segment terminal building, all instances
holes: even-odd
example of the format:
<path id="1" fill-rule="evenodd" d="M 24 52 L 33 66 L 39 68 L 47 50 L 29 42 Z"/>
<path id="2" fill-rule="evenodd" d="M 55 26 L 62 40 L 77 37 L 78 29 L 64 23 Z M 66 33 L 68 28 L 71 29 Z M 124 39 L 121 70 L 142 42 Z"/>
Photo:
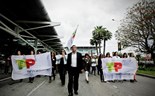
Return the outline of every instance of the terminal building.
<path id="1" fill-rule="evenodd" d="M 55 29 L 54 28 L 55 26 L 59 26 L 61 24 L 58 22 L 52 22 L 46 11 L 44 6 L 41 0 L 1 0 L 0 3 L 0 66 L 1 66 L 5 59 L 14 54 L 14 55 L 17 54 L 17 50 L 20 50 L 22 54 L 30 54 L 30 51 L 33 50 L 35 51 L 35 54 L 38 50 L 43 52 L 50 51 L 60 52 L 62 50 L 63 46 L 59 38 Z"/>
<path id="2" fill-rule="evenodd" d="M 82 53 L 83 57 L 86 53 L 92 56 L 93 55 L 97 55 L 96 48 L 95 46 L 77 46 L 77 51 L 81 53 Z M 65 47 L 66 50 L 69 48 Z"/>
<path id="3" fill-rule="evenodd" d="M 57 22 L 52 22 L 47 13 L 41 1 L 39 0 L 1 0 L 0 3 L 0 52 L 4 54 L 10 54 L 8 53 L 14 54 L 16 54 L 12 52 L 18 49 L 25 50 L 26 50 L 30 48 L 37 50 L 52 51 L 50 50 L 54 51 L 59 52 L 63 47 L 60 40 L 57 35 L 57 33 L 54 28 L 54 26 L 58 26 L 61 24 Z"/>

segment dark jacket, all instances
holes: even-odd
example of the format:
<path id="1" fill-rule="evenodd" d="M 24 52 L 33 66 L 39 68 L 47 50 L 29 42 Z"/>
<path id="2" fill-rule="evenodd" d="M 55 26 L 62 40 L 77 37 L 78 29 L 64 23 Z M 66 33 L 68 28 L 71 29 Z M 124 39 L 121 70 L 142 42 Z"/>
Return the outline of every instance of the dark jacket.
<path id="1" fill-rule="evenodd" d="M 101 59 L 98 59 L 98 68 L 99 70 L 102 69 L 102 63 Z"/>
<path id="2" fill-rule="evenodd" d="M 84 70 L 86 71 L 90 71 L 91 63 L 91 59 L 86 59 L 85 57 L 84 62 Z"/>
<path id="3" fill-rule="evenodd" d="M 52 61 L 51 59 L 52 63 L 53 70 L 54 69 L 56 69 L 56 57 L 52 58 L 51 56 Z"/>
<path id="4" fill-rule="evenodd" d="M 83 70 L 82 58 L 82 54 L 78 52 L 77 53 L 77 67 L 79 72 L 81 72 L 82 68 Z M 72 67 L 71 68 L 71 64 L 72 60 L 71 62 L 72 58 L 72 53 L 70 53 L 68 54 L 67 63 L 67 70 L 70 71 Z"/>
<path id="5" fill-rule="evenodd" d="M 65 70 L 66 69 L 66 65 L 64 63 L 64 59 L 63 56 L 60 60 L 60 64 L 58 64 L 58 68 L 59 72 Z"/>

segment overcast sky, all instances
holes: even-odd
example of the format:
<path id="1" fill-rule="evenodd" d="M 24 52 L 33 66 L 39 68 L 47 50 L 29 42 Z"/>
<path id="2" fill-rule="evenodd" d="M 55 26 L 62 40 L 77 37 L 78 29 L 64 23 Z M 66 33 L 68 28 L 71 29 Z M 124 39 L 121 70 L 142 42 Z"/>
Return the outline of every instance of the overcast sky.
<path id="1" fill-rule="evenodd" d="M 106 28 L 113 33 L 113 35 L 112 39 L 107 42 L 106 45 L 106 52 L 110 52 L 117 51 L 117 40 L 116 40 L 114 35 L 120 23 L 120 20 L 124 18 L 126 14 L 127 8 L 132 7 L 138 0 L 42 0 L 43 3 L 50 18 L 53 22 L 59 22 L 62 24 L 59 26 L 55 27 L 56 30 L 59 36 L 63 36 L 63 38 L 61 38 L 61 40 L 64 46 L 66 46 L 67 42 L 76 28 L 76 27 L 79 23 L 79 28 L 78 28 L 76 36 L 74 42 L 75 45 L 80 46 L 90 46 L 90 39 L 92 36 L 92 30 L 93 30 L 95 26 L 100 26 L 100 25 Z M 112 19 L 115 19 L 115 21 L 112 21 Z"/>

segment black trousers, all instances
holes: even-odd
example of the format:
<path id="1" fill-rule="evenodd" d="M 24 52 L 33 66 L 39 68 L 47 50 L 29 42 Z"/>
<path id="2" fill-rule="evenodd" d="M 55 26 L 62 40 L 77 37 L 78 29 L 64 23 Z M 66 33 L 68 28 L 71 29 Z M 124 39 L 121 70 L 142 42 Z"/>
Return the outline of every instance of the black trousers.
<path id="1" fill-rule="evenodd" d="M 59 72 L 60 78 L 62 85 L 65 85 L 65 80 L 66 70 L 65 69 L 61 69 Z"/>
<path id="2" fill-rule="evenodd" d="M 94 66 L 92 66 L 92 69 L 91 74 L 97 75 L 96 74 L 96 67 Z"/>
<path id="3" fill-rule="evenodd" d="M 29 82 L 33 82 L 34 81 L 34 77 L 29 77 Z"/>
<path id="4" fill-rule="evenodd" d="M 100 69 L 99 68 L 100 76 L 101 81 L 104 81 L 103 71 L 104 70 Z"/>
<path id="5" fill-rule="evenodd" d="M 79 78 L 79 70 L 76 68 L 73 67 L 69 69 L 68 72 L 69 77 L 68 81 L 69 79 L 68 86 L 68 91 L 69 93 L 73 93 L 73 87 L 75 92 L 77 91 L 78 91 L 79 82 L 78 84 Z"/>
<path id="6" fill-rule="evenodd" d="M 52 68 L 52 72 L 52 76 L 50 76 L 49 75 L 49 80 L 53 79 L 52 78 L 52 77 L 53 75 L 54 81 L 55 79 L 55 75 L 56 77 L 55 72 L 55 68 Z"/>
<path id="7" fill-rule="evenodd" d="M 55 79 L 55 68 L 52 68 L 52 74 Z"/>

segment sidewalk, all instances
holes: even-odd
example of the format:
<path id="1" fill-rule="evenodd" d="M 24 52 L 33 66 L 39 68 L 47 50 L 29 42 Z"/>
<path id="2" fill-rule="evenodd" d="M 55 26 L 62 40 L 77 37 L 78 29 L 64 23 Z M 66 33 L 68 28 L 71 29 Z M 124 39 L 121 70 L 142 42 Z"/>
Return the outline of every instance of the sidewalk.
<path id="1" fill-rule="evenodd" d="M 137 75 L 146 77 L 150 78 L 155 79 L 155 76 L 147 75 L 148 74 L 143 74 L 137 73 Z"/>
<path id="2" fill-rule="evenodd" d="M 0 80 L 6 78 L 10 77 L 11 75 L 12 74 L 8 74 L 0 73 Z"/>

